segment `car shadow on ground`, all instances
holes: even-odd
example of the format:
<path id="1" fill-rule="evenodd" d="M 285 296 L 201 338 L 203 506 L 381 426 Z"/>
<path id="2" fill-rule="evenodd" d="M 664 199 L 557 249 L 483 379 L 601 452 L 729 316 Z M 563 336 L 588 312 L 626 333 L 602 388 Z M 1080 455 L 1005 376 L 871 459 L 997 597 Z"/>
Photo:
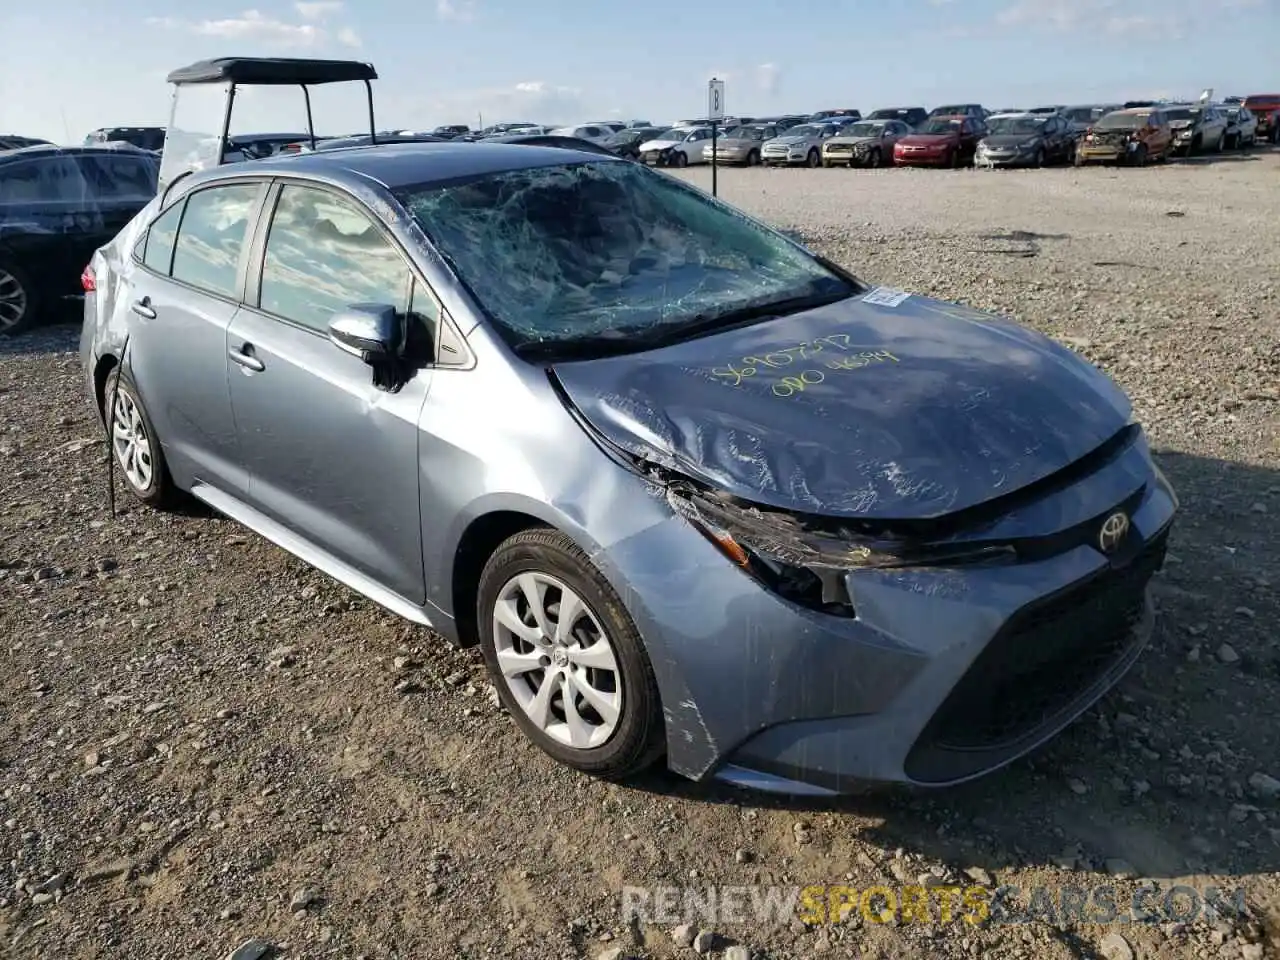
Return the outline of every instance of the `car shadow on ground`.
<path id="1" fill-rule="evenodd" d="M 1265 518 L 1280 510 L 1280 474 L 1272 469 L 1166 451 L 1156 457 L 1179 493 L 1182 507 L 1165 569 L 1152 585 L 1161 611 L 1152 644 L 1120 685 L 1050 743 L 1007 768 L 972 783 L 937 791 L 881 789 L 839 798 L 811 800 L 755 793 L 715 783 L 695 784 L 665 772 L 635 782 L 635 788 L 699 802 L 797 811 L 811 816 L 848 814 L 877 825 L 859 829 L 858 838 L 890 852 L 899 848 L 933 858 L 972 863 L 994 871 L 1019 866 L 1103 865 L 1107 860 L 1124 860 L 1144 877 L 1167 878 L 1206 874 L 1244 876 L 1280 870 L 1280 831 L 1274 828 L 1275 786 L 1256 774 L 1280 778 L 1280 739 L 1271 720 L 1280 690 L 1280 648 L 1268 628 L 1280 615 L 1275 588 L 1280 582 L 1280 530 Z"/>

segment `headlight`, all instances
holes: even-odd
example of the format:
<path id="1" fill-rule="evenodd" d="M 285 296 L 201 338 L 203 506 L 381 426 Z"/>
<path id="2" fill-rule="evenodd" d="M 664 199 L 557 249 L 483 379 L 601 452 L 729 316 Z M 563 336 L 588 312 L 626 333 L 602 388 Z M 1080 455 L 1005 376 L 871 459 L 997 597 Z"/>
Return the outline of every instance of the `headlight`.
<path id="1" fill-rule="evenodd" d="M 787 599 L 810 608 L 844 616 L 855 615 L 845 584 L 845 575 L 857 569 L 886 569 L 922 566 L 949 566 L 1011 562 L 1018 556 L 1012 545 L 973 543 L 929 543 L 897 535 L 885 526 L 833 519 L 822 521 L 739 501 L 729 495 L 695 489 L 690 484 L 676 483 L 668 487 L 668 502 L 732 562 L 761 583 Z"/>

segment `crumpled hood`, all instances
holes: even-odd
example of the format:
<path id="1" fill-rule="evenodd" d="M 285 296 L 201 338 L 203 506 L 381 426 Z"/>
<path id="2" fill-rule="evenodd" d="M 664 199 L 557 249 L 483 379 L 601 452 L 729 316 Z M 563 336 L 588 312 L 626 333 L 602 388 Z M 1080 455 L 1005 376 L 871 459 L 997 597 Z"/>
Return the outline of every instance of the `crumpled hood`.
<path id="1" fill-rule="evenodd" d="M 553 369 L 571 400 L 592 427 L 622 449 L 750 501 L 802 512 L 883 520 L 937 517 L 996 498 L 1046 477 L 1095 449 L 1126 425 L 1131 408 L 1126 397 L 1106 376 L 1063 346 L 1011 322 L 951 304 L 879 290 L 880 304 L 859 298 L 637 354 L 558 364 Z"/>
<path id="2" fill-rule="evenodd" d="M 1193 119 L 1179 119 L 1171 121 L 1169 125 L 1171 129 L 1186 129 L 1195 125 L 1197 121 Z"/>
<path id="3" fill-rule="evenodd" d="M 677 146 L 685 141 L 682 140 L 650 140 L 642 143 L 639 148 L 641 151 L 660 150 L 666 149 Z"/>
<path id="4" fill-rule="evenodd" d="M 831 138 L 826 142 L 833 143 L 859 145 L 873 143 L 882 139 L 878 136 L 838 136 Z"/>

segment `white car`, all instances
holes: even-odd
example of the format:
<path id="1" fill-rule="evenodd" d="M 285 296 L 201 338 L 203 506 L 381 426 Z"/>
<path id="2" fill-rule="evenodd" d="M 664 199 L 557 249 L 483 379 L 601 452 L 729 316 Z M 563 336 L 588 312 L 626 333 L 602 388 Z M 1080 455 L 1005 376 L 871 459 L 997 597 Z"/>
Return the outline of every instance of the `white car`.
<path id="1" fill-rule="evenodd" d="M 803 165 L 816 168 L 821 165 L 823 142 L 840 133 L 840 126 L 829 123 L 806 123 L 789 128 L 779 136 L 765 143 L 761 150 L 761 160 L 766 165 Z"/>
<path id="2" fill-rule="evenodd" d="M 660 134 L 652 140 L 642 143 L 639 148 L 639 158 L 642 163 L 664 166 L 684 167 L 690 163 L 703 162 L 703 149 L 705 142 L 710 140 L 712 130 L 708 127 L 674 127 Z"/>

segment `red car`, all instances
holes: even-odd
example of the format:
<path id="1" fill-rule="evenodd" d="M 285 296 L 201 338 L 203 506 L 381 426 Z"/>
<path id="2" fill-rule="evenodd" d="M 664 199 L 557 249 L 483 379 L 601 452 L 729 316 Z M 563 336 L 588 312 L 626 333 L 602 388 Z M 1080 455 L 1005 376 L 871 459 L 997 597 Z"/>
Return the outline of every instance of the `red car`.
<path id="1" fill-rule="evenodd" d="M 930 119 L 920 126 L 917 131 L 898 140 L 894 148 L 893 161 L 896 166 L 942 166 L 955 168 L 972 163 L 978 142 L 987 134 L 985 122 L 973 116 L 944 116 Z"/>
<path id="2" fill-rule="evenodd" d="M 1253 113 L 1257 119 L 1256 137 L 1260 141 L 1268 141 L 1274 144 L 1280 144 L 1280 94 L 1254 94 L 1246 97 L 1243 106 Z"/>

